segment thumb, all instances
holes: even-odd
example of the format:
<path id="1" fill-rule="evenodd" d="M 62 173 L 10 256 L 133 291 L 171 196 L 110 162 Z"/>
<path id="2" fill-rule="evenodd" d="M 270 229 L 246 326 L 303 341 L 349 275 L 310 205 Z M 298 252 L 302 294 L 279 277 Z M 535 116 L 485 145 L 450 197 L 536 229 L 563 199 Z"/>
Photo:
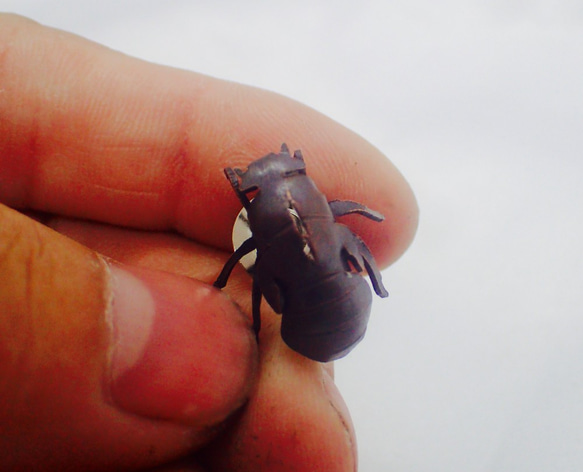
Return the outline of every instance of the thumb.
<path id="1" fill-rule="evenodd" d="M 208 432 L 242 404 L 247 397 L 254 369 L 255 347 L 247 320 L 219 291 L 194 280 L 162 272 L 122 267 L 11 209 L 0 205 L 0 407 L 0 470 L 103 470 L 152 466 L 185 454 L 210 440 Z"/>

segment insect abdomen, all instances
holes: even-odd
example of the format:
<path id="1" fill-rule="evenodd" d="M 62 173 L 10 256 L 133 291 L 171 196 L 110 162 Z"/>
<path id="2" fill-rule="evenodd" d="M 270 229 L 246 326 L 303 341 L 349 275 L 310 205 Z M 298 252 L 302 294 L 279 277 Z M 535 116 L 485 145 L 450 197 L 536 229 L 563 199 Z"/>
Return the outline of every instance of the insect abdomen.
<path id="1" fill-rule="evenodd" d="M 327 362 L 343 357 L 364 337 L 369 317 L 372 301 L 372 294 L 369 286 L 363 277 L 341 271 L 297 297 L 285 304 L 281 332 L 282 337 L 288 346 L 307 357 L 322 362 Z"/>

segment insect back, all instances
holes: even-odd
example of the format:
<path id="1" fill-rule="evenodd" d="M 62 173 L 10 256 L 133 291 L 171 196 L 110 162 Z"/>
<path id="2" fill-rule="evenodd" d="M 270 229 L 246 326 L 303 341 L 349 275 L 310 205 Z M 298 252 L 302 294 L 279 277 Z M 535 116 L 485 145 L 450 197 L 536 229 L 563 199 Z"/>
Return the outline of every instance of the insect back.
<path id="1" fill-rule="evenodd" d="M 384 297 L 388 295 L 373 257 L 365 243 L 345 226 L 336 222 L 337 217 L 355 212 L 376 221 L 383 221 L 383 216 L 361 204 L 349 201 L 328 201 L 308 176 L 301 152 L 297 151 L 291 156 L 285 143 L 278 154 L 271 153 L 249 164 L 246 170 L 226 168 L 225 174 L 244 208 L 250 233 L 228 260 L 214 285 L 220 288 L 224 287 L 233 268 L 237 262 L 253 251 L 257 251 L 253 272 L 252 308 L 255 333 L 259 333 L 261 324 L 260 311 L 261 297 L 265 298 L 275 312 L 282 314 L 282 337 L 288 346 L 310 359 L 325 362 L 345 356 L 365 335 L 372 302 L 371 290 L 361 274 L 367 271 L 377 295 Z"/>

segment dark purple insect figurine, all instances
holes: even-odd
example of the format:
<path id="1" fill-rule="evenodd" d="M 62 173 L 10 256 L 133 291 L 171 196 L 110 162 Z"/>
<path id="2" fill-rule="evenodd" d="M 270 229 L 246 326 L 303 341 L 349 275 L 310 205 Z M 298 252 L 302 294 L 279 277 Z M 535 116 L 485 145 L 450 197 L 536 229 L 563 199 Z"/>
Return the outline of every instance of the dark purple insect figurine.
<path id="1" fill-rule="evenodd" d="M 226 168 L 224 172 L 247 212 L 249 226 L 252 236 L 241 244 L 227 262 L 213 286 L 220 288 L 225 286 L 233 268 L 242 257 L 256 249 L 257 255 L 253 270 L 252 309 L 254 330 L 257 335 L 260 329 L 260 304 L 262 295 L 275 311 L 282 315 L 281 335 L 288 347 L 309 358 L 323 363 L 344 357 L 365 335 L 373 298 L 368 284 L 360 274 L 366 269 L 376 293 L 381 297 L 388 296 L 372 254 L 364 242 L 344 225 L 336 223 L 335 218 L 355 212 L 378 222 L 384 219 L 382 215 L 356 202 L 336 200 L 329 202 L 306 174 L 306 167 L 300 150 L 291 155 L 284 143 L 279 154 L 271 153 L 251 163 L 246 170 Z M 247 194 L 254 192 L 254 197 L 251 201 Z"/>

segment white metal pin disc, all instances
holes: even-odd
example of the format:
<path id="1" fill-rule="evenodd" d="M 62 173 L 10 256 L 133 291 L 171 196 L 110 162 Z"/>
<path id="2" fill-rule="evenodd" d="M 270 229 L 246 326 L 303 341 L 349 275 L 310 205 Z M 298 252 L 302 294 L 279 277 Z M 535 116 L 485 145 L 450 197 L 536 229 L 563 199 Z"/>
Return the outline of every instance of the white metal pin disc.
<path id="1" fill-rule="evenodd" d="M 248 239 L 252 236 L 247 215 L 246 209 L 242 208 L 237 217 L 234 224 L 232 235 L 233 248 L 236 250 Z M 252 271 L 256 258 L 256 249 L 240 259 L 240 262 L 247 271 Z"/>

